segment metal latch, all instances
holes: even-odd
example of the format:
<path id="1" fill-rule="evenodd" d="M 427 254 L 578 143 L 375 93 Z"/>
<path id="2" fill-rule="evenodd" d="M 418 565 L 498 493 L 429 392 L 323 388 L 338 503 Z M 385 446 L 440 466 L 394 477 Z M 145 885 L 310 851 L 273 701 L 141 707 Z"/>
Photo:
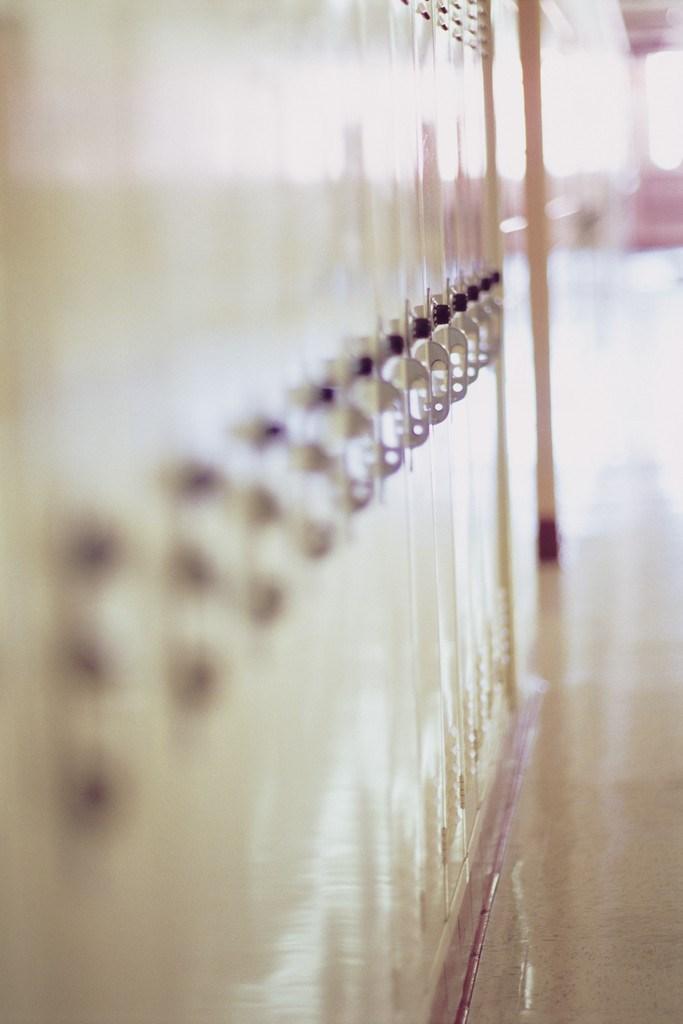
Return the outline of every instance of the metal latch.
<path id="1" fill-rule="evenodd" d="M 468 380 L 467 376 L 468 346 L 467 338 L 463 331 L 451 322 L 450 306 L 442 302 L 440 296 L 434 298 L 432 314 L 434 324 L 433 339 L 446 350 L 449 356 L 450 368 L 450 402 L 454 403 L 461 400 L 466 396 Z"/>
<path id="2" fill-rule="evenodd" d="M 446 348 L 432 338 L 432 319 L 425 315 L 425 308 L 417 305 L 414 316 L 409 319 L 412 342 L 412 355 L 428 370 L 428 408 L 430 423 L 435 424 L 445 421 L 450 411 L 451 397 L 450 357 Z"/>
<path id="3" fill-rule="evenodd" d="M 428 439 L 430 426 L 430 393 L 428 372 L 422 363 L 408 355 L 405 337 L 398 320 L 392 320 L 389 335 L 384 339 L 389 354 L 381 368 L 382 378 L 391 384 L 401 394 L 403 405 L 403 443 L 406 448 L 415 448 L 424 444 Z"/>
<path id="4" fill-rule="evenodd" d="M 480 366 L 480 339 L 479 324 L 468 312 L 469 301 L 467 292 L 456 286 L 451 294 L 451 304 L 452 314 L 451 325 L 464 334 L 467 340 L 467 380 L 469 386 L 477 380 Z"/>

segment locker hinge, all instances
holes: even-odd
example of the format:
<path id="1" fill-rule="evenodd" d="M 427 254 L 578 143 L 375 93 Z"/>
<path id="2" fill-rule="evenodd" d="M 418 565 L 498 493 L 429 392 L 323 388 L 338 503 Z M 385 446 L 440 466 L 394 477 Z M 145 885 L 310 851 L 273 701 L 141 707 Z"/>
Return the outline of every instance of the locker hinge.
<path id="1" fill-rule="evenodd" d="M 441 846 L 442 862 L 444 866 L 448 863 L 448 832 L 446 827 L 441 828 Z"/>
<path id="2" fill-rule="evenodd" d="M 458 780 L 459 794 L 459 802 L 461 810 L 465 810 L 465 781 L 464 774 L 460 773 Z"/>

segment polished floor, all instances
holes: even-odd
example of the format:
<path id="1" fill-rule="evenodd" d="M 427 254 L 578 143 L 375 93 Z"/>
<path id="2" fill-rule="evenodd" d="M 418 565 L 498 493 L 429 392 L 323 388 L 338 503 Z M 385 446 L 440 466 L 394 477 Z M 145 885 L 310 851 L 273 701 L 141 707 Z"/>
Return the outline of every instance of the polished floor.
<path id="1" fill-rule="evenodd" d="M 549 684 L 517 811 L 475 990 L 470 1024 L 629 1024 L 633 1022 L 680 1022 L 683 1018 L 683 416 L 681 398 L 683 291 L 680 253 L 629 256 L 619 274 L 621 286 L 557 312 L 559 323 L 555 380 L 563 548 L 561 569 L 544 570 L 541 582 L 542 628 L 537 666 Z"/>

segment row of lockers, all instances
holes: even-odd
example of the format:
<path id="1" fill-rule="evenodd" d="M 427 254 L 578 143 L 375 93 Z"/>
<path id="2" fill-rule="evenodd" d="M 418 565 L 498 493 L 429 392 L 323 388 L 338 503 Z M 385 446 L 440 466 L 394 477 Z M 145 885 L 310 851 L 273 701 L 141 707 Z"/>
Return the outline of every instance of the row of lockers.
<path id="1" fill-rule="evenodd" d="M 491 66 L 498 48 L 516 49 L 515 8 L 506 3 L 381 0 L 284 0 L 280 4 L 8 0 L 0 8 L 6 180 L 2 199 L 6 341 L 1 354 L 3 565 L 0 780 L 6 827 L 0 854 L 5 925 L 0 941 L 0 982 L 7 1023 L 191 1024 L 352 1024 L 427 1020 L 472 871 L 482 808 L 494 778 L 515 694 L 504 400 L 508 340 L 519 327 L 523 285 L 515 271 L 501 283 Z"/>

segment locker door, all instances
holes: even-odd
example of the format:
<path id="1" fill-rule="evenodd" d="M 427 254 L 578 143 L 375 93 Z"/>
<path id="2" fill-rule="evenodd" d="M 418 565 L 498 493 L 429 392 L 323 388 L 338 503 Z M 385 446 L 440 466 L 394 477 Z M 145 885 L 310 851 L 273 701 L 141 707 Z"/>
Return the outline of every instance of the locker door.
<path id="1" fill-rule="evenodd" d="M 0 329 L 0 466 L 5 484 L 0 493 L 0 557 L 2 589 L 0 599 L 0 629 L 4 648 L 0 668 L 0 791 L 4 824 L 0 849 L 3 913 L 7 922 L 0 938 L 0 973 L 4 1009 L 9 1019 L 40 1018 L 44 1004 L 44 985 L 32 983 L 31 942 L 35 940 L 43 889 L 27 885 L 26 869 L 39 872 L 38 879 L 45 879 L 46 828 L 39 829 L 40 813 L 46 806 L 47 781 L 44 774 L 45 718 L 35 712 L 35 696 L 39 692 L 38 677 L 24 642 L 28 627 L 27 616 L 38 622 L 44 613 L 37 594 L 32 593 L 26 568 L 31 564 L 31 545 L 25 529 L 27 483 L 22 472 L 21 449 L 26 427 L 22 381 L 22 350 L 12 329 L 14 318 L 7 302 L 8 258 L 3 249 L 0 270 L 2 289 Z M 28 36 L 24 25 L 4 12 L 0 20 L 0 89 L 4 97 L 18 97 L 26 86 L 26 78 L 22 72 Z M 6 101 L 1 116 L 0 151 L 3 167 L 8 166 L 11 125 Z M 0 199 L 0 216 L 6 232 L 11 231 L 8 221 L 12 191 L 10 183 L 4 181 Z M 20 760 L 20 749 L 30 742 L 35 753 L 34 767 Z M 12 827 L 12 823 L 30 815 L 26 830 Z"/>
<path id="2" fill-rule="evenodd" d="M 388 835 L 392 780 L 388 762 L 401 754 L 394 783 L 404 793 L 411 769 L 411 735 L 401 744 L 405 712 L 400 709 L 405 676 L 393 653 L 404 649 L 384 640 L 405 631 L 408 592 L 396 556 L 398 524 L 387 527 L 385 506 L 378 504 L 353 514 L 337 498 L 330 508 L 335 541 L 329 553 L 293 574 L 288 556 L 287 611 L 245 653 L 242 672 L 253 703 L 252 734 L 260 736 L 253 752 L 235 762 L 233 786 L 245 792 L 249 891 L 252 922 L 246 961 L 234 990 L 233 1011 L 239 1021 L 388 1019 L 391 984 L 390 962 L 375 955 L 390 942 L 390 926 L 382 894 L 390 873 Z M 279 110 L 278 149 L 286 158 L 274 181 L 271 203 L 283 231 L 263 240 L 275 253 L 277 303 L 263 300 L 259 253 L 243 268 L 245 301 L 244 316 L 261 300 L 264 319 L 256 334 L 272 338 L 272 351 L 262 353 L 282 387 L 284 358 L 293 356 L 287 416 L 296 408 L 298 387 L 330 378 L 344 403 L 344 387 L 336 388 L 339 359 L 360 355 L 361 338 L 374 328 L 364 125 L 359 99 L 364 85 L 356 4 L 291 4 L 287 14 L 253 15 L 249 21 L 266 31 L 265 63 L 276 61 L 279 70 L 268 99 Z M 315 434 L 337 410 L 293 411 L 292 429 Z M 263 221 L 263 196 L 248 195 L 243 206 L 256 223 Z M 235 47 L 249 53 L 247 31 Z M 395 715 L 401 733 L 395 740 L 391 733 Z M 403 812 L 410 842 L 410 807 Z M 300 495 L 300 512 L 306 511 L 307 494 Z M 388 487 L 386 508 L 396 501 Z M 286 506 L 292 493 L 278 494 Z"/>
<path id="3" fill-rule="evenodd" d="M 438 591 L 445 782 L 444 860 L 447 867 L 447 906 L 452 902 L 464 858 L 464 833 L 461 827 L 461 803 L 462 745 L 460 730 L 457 608 L 453 528 L 452 491 L 453 476 L 466 471 L 465 453 L 455 433 L 438 425 L 434 430 L 430 443 L 433 513 L 437 547 L 435 570 Z M 449 43 L 436 3 L 431 10 L 432 18 L 417 18 L 416 74 L 418 91 L 419 128 L 422 141 L 421 194 L 423 213 L 426 280 L 430 296 L 445 306 L 450 303 L 448 258 L 453 258 L 452 226 L 449 215 L 450 189 L 452 185 L 445 175 L 448 159 L 454 160 L 453 148 L 457 140 L 457 121 L 447 115 L 452 108 L 449 79 L 450 53 Z M 444 347 L 448 345 L 447 327 L 434 330 L 433 340 Z"/>
<path id="4" fill-rule="evenodd" d="M 471 763 L 476 772 L 476 795 L 467 812 L 468 842 L 475 827 L 475 810 L 482 801 L 483 767 L 481 757 L 482 734 L 485 718 L 483 694 L 487 684 L 487 605 L 480 578 L 482 567 L 481 544 L 486 526 L 479 520 L 478 481 L 481 473 L 486 471 L 481 463 L 482 454 L 478 436 L 483 430 L 486 437 L 495 437 L 496 423 L 496 407 L 490 403 L 490 388 L 482 370 L 468 391 L 468 452 L 469 478 L 465 489 L 469 500 L 467 541 L 461 550 L 461 562 L 467 565 L 468 604 L 471 612 L 468 676 L 473 687 L 466 696 L 466 707 L 469 719 L 467 729 L 471 739 Z M 480 57 L 469 30 L 473 24 L 468 7 L 457 66 L 459 86 L 464 100 L 460 116 L 461 159 L 458 182 L 460 218 L 459 229 L 462 280 L 464 285 L 475 277 L 484 260 L 481 223 L 485 166 L 483 106 L 481 102 L 481 74 Z M 468 795 L 471 801 L 472 789 L 470 784 Z"/>
<path id="5" fill-rule="evenodd" d="M 387 906 L 387 886 L 399 887 L 395 902 L 407 927 L 419 926 L 414 866 L 416 737 L 411 725 L 410 602 L 401 478 L 386 480 L 383 496 L 356 514 L 335 506 L 335 549 L 300 576 L 281 626 L 270 630 L 258 685 L 269 692 L 259 703 L 259 733 L 267 740 L 265 752 L 250 770 L 260 781 L 254 810 L 251 855 L 255 905 L 254 958 L 237 992 L 236 1010 L 244 1020 L 282 1019 L 283 1012 L 298 1020 L 390 1019 L 394 983 L 391 958 L 377 958 L 375 950 L 392 945 L 394 896 Z M 359 12 L 354 4 L 292 5 L 288 32 L 283 35 L 280 16 L 272 18 L 273 42 L 283 66 L 283 80 L 274 86 L 273 102 L 282 104 L 282 89 L 286 98 L 282 144 L 295 162 L 311 146 L 310 164 L 294 162 L 278 183 L 277 208 L 286 222 L 278 255 L 283 271 L 281 295 L 290 290 L 291 326 L 283 335 L 277 314 L 265 324 L 280 346 L 301 353 L 300 378 L 312 382 L 340 372 L 338 364 L 351 365 L 375 330 L 378 298 L 391 278 L 385 244 L 386 170 L 377 165 L 377 129 L 363 100 L 381 83 L 387 58 L 380 36 L 372 57 L 361 60 Z M 419 938 L 401 951 L 398 963 L 413 965 L 419 945 Z M 326 157 L 336 159 L 318 169 L 321 131 L 326 141 L 334 124 Z M 286 92 L 288 75 L 300 84 L 298 89 Z M 254 217 L 263 215 L 257 198 L 251 207 Z M 253 673 L 255 656 L 251 652 L 244 666 Z M 259 281 L 256 257 L 249 271 Z M 273 359 L 281 378 L 282 359 Z"/>
<path id="6" fill-rule="evenodd" d="M 443 860 L 444 799 L 443 698 L 441 687 L 442 657 L 437 569 L 439 539 L 434 516 L 434 473 L 430 451 L 436 435 L 431 429 L 427 444 L 416 448 L 407 455 L 406 473 L 408 490 L 409 532 L 415 647 L 415 662 L 420 738 L 420 779 L 422 791 L 422 834 L 420 846 L 423 977 L 426 987 L 445 918 L 445 876 Z M 427 271 L 424 238 L 425 233 L 422 167 L 424 156 L 420 109 L 417 103 L 417 47 L 429 46 L 431 36 L 424 37 L 422 21 L 411 8 L 398 9 L 395 15 L 395 63 L 406 84 L 399 111 L 402 121 L 400 157 L 402 255 L 407 285 L 406 299 L 412 309 L 420 305 L 426 306 Z"/>
<path id="7" fill-rule="evenodd" d="M 537 529 L 535 452 L 531 451 L 527 439 L 535 435 L 534 371 L 528 297 L 528 269 L 523 245 L 519 245 L 519 233 L 504 234 L 505 338 L 505 382 L 507 397 L 507 444 L 509 455 L 510 491 L 515 497 L 510 506 L 511 556 L 514 602 L 510 601 L 510 613 L 513 620 L 515 672 L 521 680 L 530 667 L 536 600 L 536 537 Z M 516 127 L 524 123 L 524 105 L 516 7 L 508 0 L 495 0 L 492 11 L 496 26 L 496 43 L 493 55 L 493 80 L 500 187 L 501 217 L 509 218 L 523 212 L 522 183 L 525 162 L 523 134 Z"/>
<path id="8" fill-rule="evenodd" d="M 147 466 L 159 456 L 161 424 L 150 373 L 163 331 L 163 315 L 149 293 L 144 264 L 132 233 L 136 206 L 130 164 L 117 145 L 119 45 L 109 5 L 80 5 L 68 22 L 49 5 L 14 6 L 20 52 L 13 52 L 12 115 L 8 125 L 9 171 L 6 183 L 6 280 L 14 381 L 21 382 L 12 414 L 17 495 L 12 546 L 26 584 L 18 600 L 11 678 L 17 721 L 13 802 L 17 810 L 17 843 L 25 847 L 18 886 L 24 900 L 25 951 L 31 969 L 25 994 L 33 1019 L 101 1017 L 104 1005 L 112 1015 L 128 1016 L 145 1006 L 154 1015 L 167 1010 L 160 978 L 167 908 L 161 899 L 157 859 L 166 776 L 162 752 L 165 729 L 165 699 L 159 655 L 160 620 L 155 561 L 165 534 L 160 500 L 148 487 Z M 128 941 L 132 920 L 137 939 Z M 128 371 L 136 363 L 135 385 Z"/>
<path id="9" fill-rule="evenodd" d="M 419 351 L 407 330 L 456 277 L 480 269 L 482 188 L 479 59 L 442 27 L 443 5 L 361 0 L 288 0 L 276 5 L 75 0 L 69 19 L 48 0 L 10 1 L 0 30 L 7 55 L 7 178 L 1 201 L 9 257 L 2 257 L 9 343 L 0 351 L 0 467 L 13 485 L 2 494 L 4 574 L 0 791 L 13 824 L 0 851 L 8 937 L 0 940 L 0 969 L 11 1019 L 175 1022 L 226 1017 L 241 1024 L 417 1022 L 438 975 L 446 917 L 456 907 L 477 809 L 495 760 L 498 519 L 495 375 L 489 368 L 445 422 L 434 422 L 444 367 L 432 368 L 432 391 L 410 395 L 412 441 L 392 473 L 380 473 L 377 420 L 361 384 L 376 374 L 379 344 L 391 332 Z"/>
<path id="10" fill-rule="evenodd" d="M 465 821 L 468 740 L 466 727 L 467 673 L 470 642 L 469 604 L 467 590 L 467 565 L 461 565 L 461 546 L 466 543 L 466 485 L 469 473 L 468 420 L 468 400 L 466 395 L 451 406 L 448 429 L 438 438 L 439 447 L 435 453 L 441 467 L 438 473 L 444 488 L 438 517 L 443 539 L 439 565 L 441 581 L 442 634 L 449 656 L 449 663 L 443 677 L 444 695 L 444 728 L 446 787 L 446 848 L 449 910 L 453 905 L 464 881 L 463 868 L 466 848 Z M 457 63 L 461 58 L 461 45 L 453 36 L 453 19 L 437 5 L 433 24 L 435 69 L 436 152 L 430 189 L 438 189 L 443 250 L 442 266 L 444 300 L 450 303 L 450 289 L 461 271 L 459 210 L 456 186 L 460 161 L 459 120 L 465 97 L 458 90 Z"/>
<path id="11" fill-rule="evenodd" d="M 377 530 L 384 534 L 378 550 L 384 551 L 384 596 L 394 621 L 387 636 L 392 653 L 393 697 L 389 706 L 391 746 L 389 820 L 391 847 L 391 932 L 389 943 L 392 978 L 391 1020 L 414 1021 L 422 1000 L 426 972 L 423 942 L 436 942 L 440 918 L 429 910 L 437 900 L 442 882 L 433 856 L 440 820 L 429 818 L 440 784 L 440 767 L 432 736 L 434 709 L 423 674 L 432 670 L 435 649 L 433 580 L 427 576 L 427 589 L 416 579 L 409 519 L 415 513 L 413 462 L 407 454 L 408 464 L 379 485 L 379 500 L 383 507 Z M 381 333 L 404 329 L 405 300 L 412 291 L 412 281 L 422 274 L 407 240 L 414 238 L 418 213 L 414 202 L 416 152 L 411 51 L 412 27 L 407 12 L 380 0 L 358 4 L 365 66 L 362 95 L 365 193 L 371 233 L 366 272 L 373 288 L 376 322 Z M 423 649 L 427 651 L 425 665 L 421 663 Z"/>

